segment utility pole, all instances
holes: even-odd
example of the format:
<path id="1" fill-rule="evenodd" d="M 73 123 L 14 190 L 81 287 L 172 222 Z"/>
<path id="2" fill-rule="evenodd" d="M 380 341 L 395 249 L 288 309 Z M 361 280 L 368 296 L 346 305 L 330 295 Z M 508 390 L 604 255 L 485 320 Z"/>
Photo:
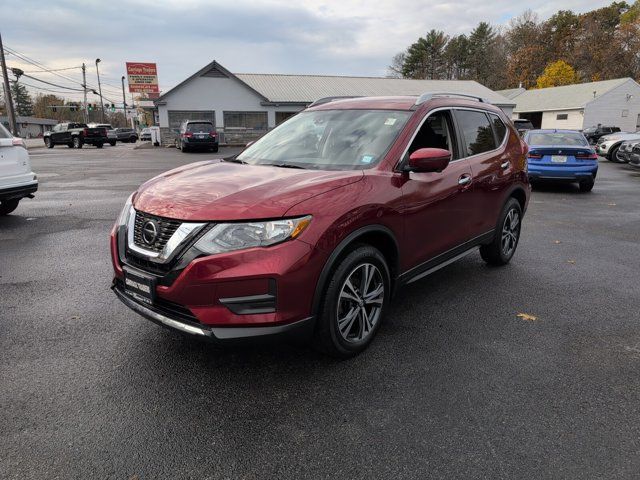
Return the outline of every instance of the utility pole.
<path id="1" fill-rule="evenodd" d="M 86 74 L 86 66 L 84 62 L 82 65 L 83 84 L 84 98 L 83 105 L 84 117 L 85 123 L 89 123 L 89 115 L 87 101 L 87 95 Z"/>
<path id="2" fill-rule="evenodd" d="M 105 123 L 104 107 L 102 94 L 101 91 L 101 85 L 100 81 L 98 64 L 101 62 L 100 58 L 97 58 L 95 61 L 99 89 L 99 93 L 101 104 L 101 119 L 102 123 Z"/>
<path id="3" fill-rule="evenodd" d="M 12 100 L 9 81 L 4 52 L 1 35 L 0 36 L 0 59 L 2 62 L 2 70 L 4 87 L 5 99 L 6 108 L 10 126 L 12 130 L 13 135 L 17 137 L 18 133 L 17 123 Z"/>
<path id="4" fill-rule="evenodd" d="M 127 122 L 127 107 L 125 91 L 125 76 L 122 76 L 121 79 L 122 85 L 123 105 L 124 112 L 125 118 L 125 126 Z"/>

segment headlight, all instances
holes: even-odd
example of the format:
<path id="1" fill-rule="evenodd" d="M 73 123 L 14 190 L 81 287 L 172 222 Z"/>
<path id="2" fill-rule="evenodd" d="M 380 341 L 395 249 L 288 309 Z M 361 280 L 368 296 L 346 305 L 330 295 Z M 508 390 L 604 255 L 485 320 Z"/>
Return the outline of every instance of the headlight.
<path id="1" fill-rule="evenodd" d="M 311 215 L 293 219 L 286 219 L 262 222 L 238 223 L 229 223 L 217 224 L 210 230 L 196 243 L 195 247 L 205 253 L 214 254 L 256 247 L 265 247 L 298 237 L 311 222 Z"/>
<path id="2" fill-rule="evenodd" d="M 132 200 L 135 192 L 128 197 L 122 210 L 118 218 L 117 223 L 118 226 L 123 226 L 127 224 L 129 219 L 130 212 L 132 207 Z"/>

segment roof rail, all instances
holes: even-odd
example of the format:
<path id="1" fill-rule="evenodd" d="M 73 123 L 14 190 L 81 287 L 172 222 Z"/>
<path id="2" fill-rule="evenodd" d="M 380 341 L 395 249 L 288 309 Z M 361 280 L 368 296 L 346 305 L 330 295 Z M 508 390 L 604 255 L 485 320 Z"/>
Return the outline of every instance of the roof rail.
<path id="1" fill-rule="evenodd" d="M 324 97 L 317 100 L 311 103 L 308 107 L 312 107 L 328 103 L 330 102 L 344 99 L 361 98 L 361 96 L 332 96 L 330 97 Z"/>
<path id="2" fill-rule="evenodd" d="M 433 99 L 437 97 L 456 97 L 467 98 L 475 100 L 482 103 L 491 103 L 488 99 L 474 95 L 466 94 L 451 92 L 426 92 L 419 96 L 414 105 L 419 105 Z"/>

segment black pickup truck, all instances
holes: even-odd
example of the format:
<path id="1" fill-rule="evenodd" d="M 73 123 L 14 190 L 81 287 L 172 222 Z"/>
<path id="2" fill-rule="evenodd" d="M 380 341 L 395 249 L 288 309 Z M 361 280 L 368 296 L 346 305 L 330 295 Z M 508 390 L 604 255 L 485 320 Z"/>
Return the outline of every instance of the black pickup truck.
<path id="1" fill-rule="evenodd" d="M 70 148 L 81 148 L 85 144 L 95 145 L 98 148 L 102 148 L 104 144 L 108 142 L 107 130 L 102 127 L 95 127 L 91 128 L 83 123 L 61 123 L 54 126 L 52 130 L 44 133 L 44 143 L 48 148 L 52 148 L 56 145 L 66 145 Z"/>

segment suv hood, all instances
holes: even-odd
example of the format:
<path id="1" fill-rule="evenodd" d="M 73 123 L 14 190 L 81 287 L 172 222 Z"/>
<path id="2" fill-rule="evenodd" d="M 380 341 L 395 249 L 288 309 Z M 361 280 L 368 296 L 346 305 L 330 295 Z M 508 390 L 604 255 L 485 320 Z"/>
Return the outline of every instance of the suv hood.
<path id="1" fill-rule="evenodd" d="M 364 173 L 360 171 L 322 171 L 246 165 L 215 160 L 195 163 L 169 171 L 152 179 L 141 186 L 134 199 L 134 208 L 153 215 L 187 221 L 224 221 L 282 217 L 294 205 L 331 190 L 362 180 Z"/>

